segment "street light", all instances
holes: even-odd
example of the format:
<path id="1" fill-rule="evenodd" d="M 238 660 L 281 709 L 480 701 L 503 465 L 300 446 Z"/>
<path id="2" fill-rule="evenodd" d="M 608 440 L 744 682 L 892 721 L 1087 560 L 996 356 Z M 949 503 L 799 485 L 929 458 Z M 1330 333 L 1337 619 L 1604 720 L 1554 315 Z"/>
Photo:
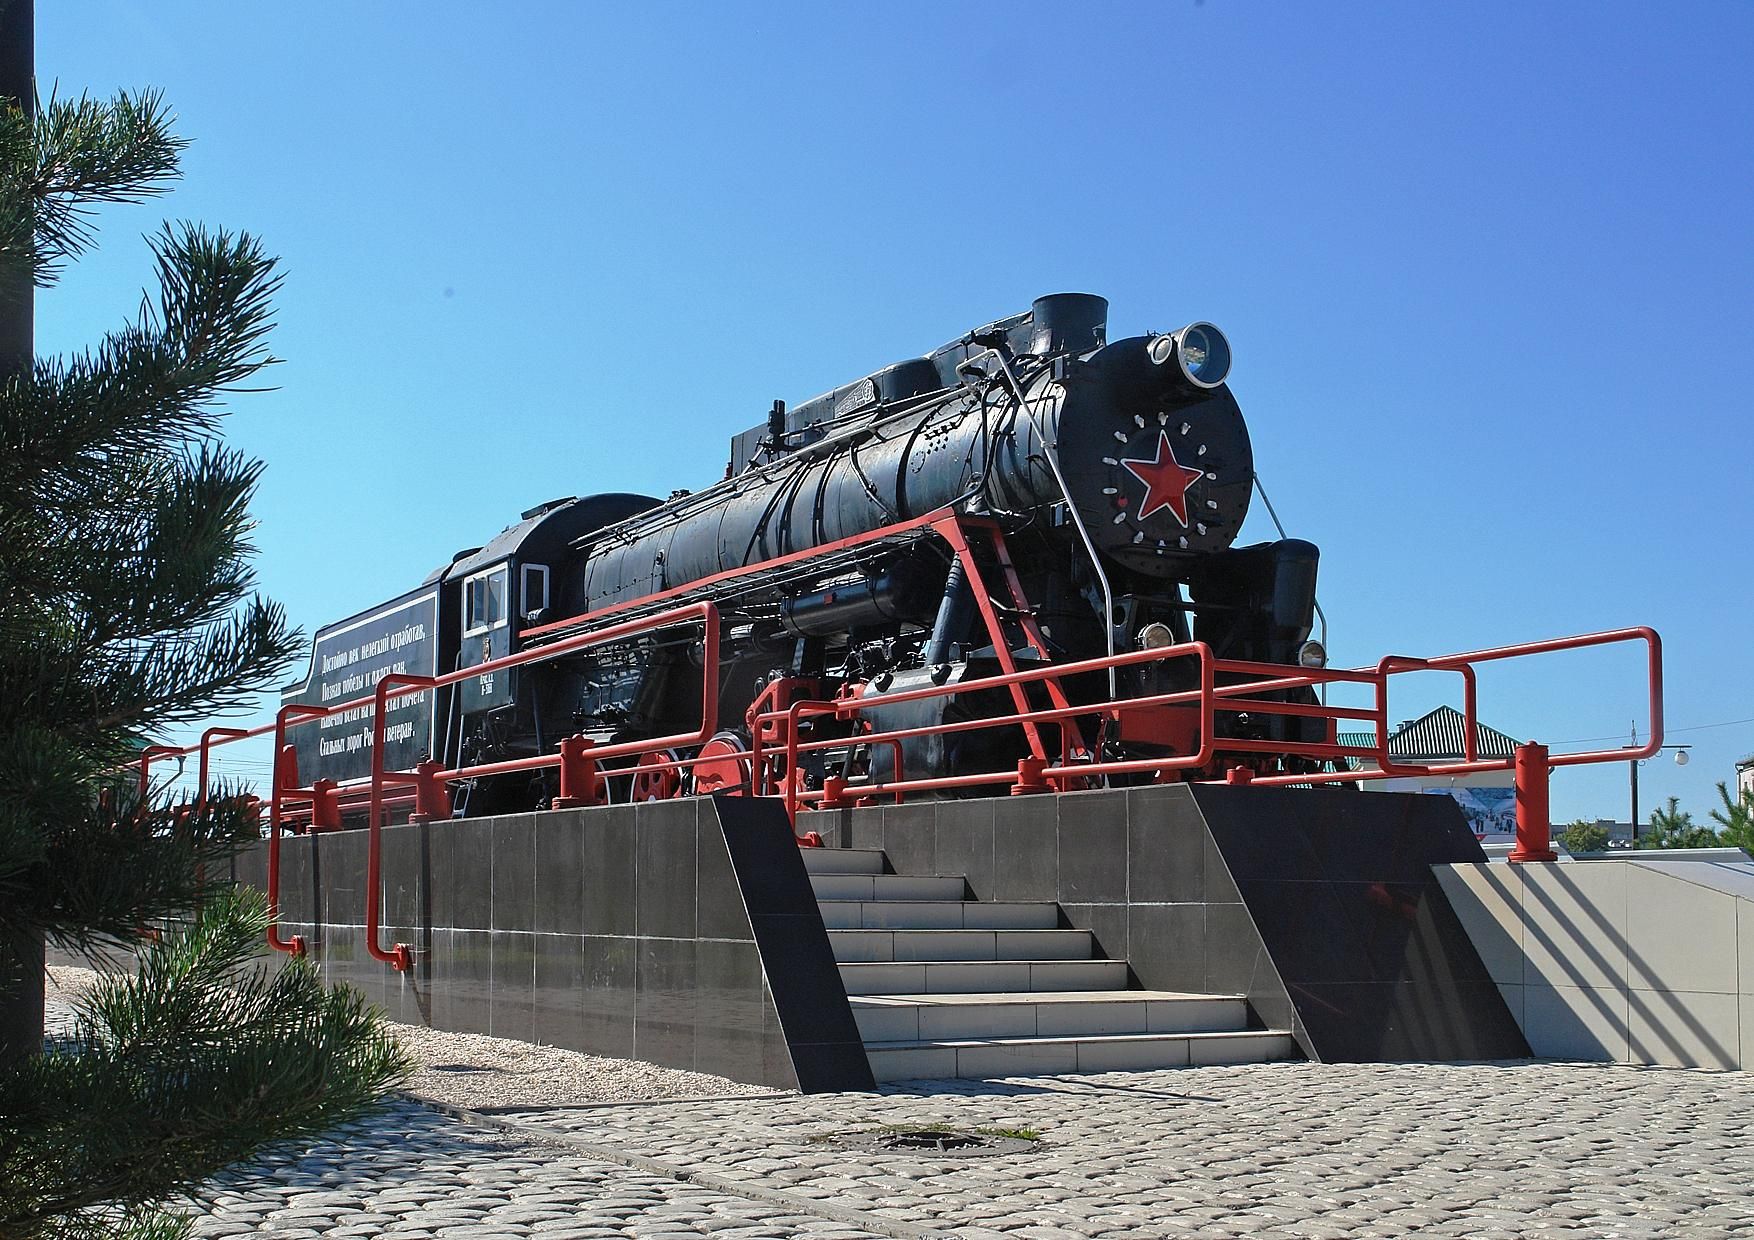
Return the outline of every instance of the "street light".
<path id="1" fill-rule="evenodd" d="M 1637 849 L 1639 828 L 1638 767 L 1647 760 L 1634 759 L 1629 761 L 1632 841 L 1633 847 Z M 1674 762 L 1678 766 L 1686 766 L 1689 761 L 1688 750 L 1691 744 L 1661 745 L 1658 752 L 1675 750 Z M 1631 738 L 1634 749 L 1638 746 L 1637 729 L 1634 722 Z"/>

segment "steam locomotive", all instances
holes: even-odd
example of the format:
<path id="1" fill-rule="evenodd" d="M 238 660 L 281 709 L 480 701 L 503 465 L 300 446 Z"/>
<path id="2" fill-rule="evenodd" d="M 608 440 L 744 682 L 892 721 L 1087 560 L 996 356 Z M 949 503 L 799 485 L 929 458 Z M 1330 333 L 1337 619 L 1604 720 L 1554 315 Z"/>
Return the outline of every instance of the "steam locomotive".
<path id="1" fill-rule="evenodd" d="M 382 746 L 384 769 L 405 770 L 429 758 L 452 770 L 552 752 L 560 738 L 581 734 L 601 743 L 684 734 L 700 726 L 704 667 L 717 668 L 718 731 L 703 747 L 647 769 L 632 766 L 607 780 L 612 799 L 749 788 L 755 771 L 748 753 L 760 714 L 801 698 L 842 700 L 856 708 L 812 727 L 845 731 L 844 749 L 818 749 L 785 776 L 809 787 L 836 770 L 879 783 L 902 769 L 909 780 L 1012 767 L 1046 731 L 1057 755 L 1128 759 L 1198 751 L 1198 714 L 1182 707 L 1126 712 L 1118 726 L 1062 716 L 1033 729 L 1012 725 L 914 735 L 896 745 L 859 746 L 858 734 L 1004 716 L 1047 703 L 1041 684 L 885 701 L 908 691 L 1199 639 L 1220 658 L 1315 666 L 1325 657 L 1311 637 L 1318 550 L 1298 539 L 1235 547 L 1255 478 L 1248 429 L 1229 387 L 1230 347 L 1211 323 L 1108 341 L 1105 298 L 1067 292 L 792 407 L 777 401 L 763 422 L 733 437 L 724 479 L 702 490 L 659 498 L 618 492 L 554 500 L 530 509 L 483 546 L 459 552 L 411 592 L 317 631 L 309 673 L 282 700 L 325 707 L 358 699 L 387 674 L 436 676 L 549 645 L 557 654 L 388 698 L 379 741 L 368 704 L 334 712 L 293 733 L 301 779 L 352 783 L 369 776 L 373 744 Z M 1073 672 L 1051 683 L 1064 702 L 1087 704 L 1193 688 L 1191 665 L 1173 660 Z M 501 812 L 544 804 L 556 792 L 553 771 L 462 781 L 457 813 Z M 715 661 L 705 659 L 699 627 L 680 623 L 579 650 L 569 636 L 710 600 L 721 616 Z M 1318 741 L 1314 718 L 1228 715 L 1231 735 Z"/>

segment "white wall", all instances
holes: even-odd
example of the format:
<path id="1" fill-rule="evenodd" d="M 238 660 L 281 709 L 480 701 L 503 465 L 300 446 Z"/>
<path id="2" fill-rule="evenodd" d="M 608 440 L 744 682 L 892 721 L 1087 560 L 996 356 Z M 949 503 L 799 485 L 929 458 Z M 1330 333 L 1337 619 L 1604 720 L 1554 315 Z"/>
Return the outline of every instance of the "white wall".
<path id="1" fill-rule="evenodd" d="M 1754 1068 L 1754 862 L 1608 858 L 1564 863 L 1520 865 L 1499 863 L 1434 867 L 1440 881 L 1536 1056 L 1717 1068 Z"/>

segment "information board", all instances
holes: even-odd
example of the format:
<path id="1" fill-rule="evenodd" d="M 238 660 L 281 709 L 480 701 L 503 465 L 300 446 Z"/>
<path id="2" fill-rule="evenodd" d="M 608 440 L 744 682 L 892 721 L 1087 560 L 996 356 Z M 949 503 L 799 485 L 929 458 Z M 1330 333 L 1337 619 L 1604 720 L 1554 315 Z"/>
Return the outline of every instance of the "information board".
<path id="1" fill-rule="evenodd" d="M 318 633 L 313 648 L 311 669 L 303 686 L 283 693 L 282 701 L 329 707 L 371 697 L 382 678 L 392 674 L 436 676 L 438 653 L 438 595 L 435 589 L 400 599 L 369 614 Z M 342 783 L 370 778 L 375 704 L 369 700 L 288 730 L 299 760 L 299 778 L 306 786 L 320 777 Z M 420 688 L 391 694 L 386 703 L 384 730 L 384 770 L 407 770 L 433 751 L 438 695 L 431 689 Z"/>

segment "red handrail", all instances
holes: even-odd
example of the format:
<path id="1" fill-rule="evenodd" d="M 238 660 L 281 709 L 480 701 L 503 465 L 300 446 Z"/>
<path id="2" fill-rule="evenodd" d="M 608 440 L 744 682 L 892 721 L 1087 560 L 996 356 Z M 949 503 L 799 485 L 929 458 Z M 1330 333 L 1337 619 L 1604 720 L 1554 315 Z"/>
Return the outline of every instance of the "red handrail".
<path id="1" fill-rule="evenodd" d="M 960 790 L 1010 783 L 1014 792 L 1044 791 L 1082 777 L 1124 773 L 1158 774 L 1208 766 L 1216 752 L 1254 753 L 1325 760 L 1364 759 L 1376 767 L 1331 772 L 1259 776 L 1240 767 L 1247 779 L 1231 780 L 1272 786 L 1516 771 L 1520 842 L 1513 860 L 1550 859 L 1545 802 L 1546 771 L 1553 767 L 1646 758 L 1660 749 L 1663 727 L 1661 642 L 1654 629 L 1637 627 L 1424 659 L 1387 655 L 1373 669 L 1304 669 L 1250 661 L 1216 659 L 1202 642 L 1001 674 L 953 684 L 924 686 L 872 699 L 792 702 L 787 709 L 758 715 L 756 722 L 783 726 L 786 777 L 780 790 L 792 816 L 808 802 L 835 802 L 887 792 Z M 833 790 L 800 790 L 792 777 L 801 753 L 846 746 L 846 738 L 801 739 L 801 725 L 807 717 L 854 718 L 865 707 L 945 697 L 1157 660 L 1191 657 L 1200 659 L 1201 687 L 1195 690 L 874 732 L 857 738 L 861 744 L 1099 715 L 1118 719 L 1125 711 L 1180 704 L 1199 705 L 1201 749 L 1192 755 L 1105 762 L 1047 764 L 1025 758 L 1018 770 L 866 783 L 839 781 Z M 1645 642 L 1651 735 L 1646 745 L 1553 756 L 1531 741 L 1509 757 L 1482 759 L 1478 756 L 1477 664 L 1633 641 Z M 1388 752 L 1387 694 L 1390 677 L 1414 671 L 1455 671 L 1463 677 L 1465 735 L 1463 761 L 1413 764 L 1393 761 Z M 1216 715 L 1244 712 L 1371 722 L 1374 733 L 1370 747 L 1324 742 L 1296 742 L 1217 736 Z M 1312 687 L 1325 683 L 1356 683 L 1374 689 L 1374 706 L 1368 709 L 1256 699 L 1253 695 Z M 1256 676 L 1244 683 L 1216 685 L 1218 674 Z"/>
<path id="2" fill-rule="evenodd" d="M 802 700 L 752 718 L 752 750 L 736 758 L 750 766 L 752 793 L 780 793 L 791 816 L 812 803 L 832 807 L 876 796 L 1009 785 L 1014 793 L 1064 789 L 1086 779 L 1119 774 L 1155 774 L 1208 768 L 1220 752 L 1371 762 L 1373 768 L 1263 776 L 1238 767 L 1236 779 L 1269 787 L 1515 770 L 1518 785 L 1519 861 L 1551 856 L 1542 796 L 1551 767 L 1643 759 L 1659 751 L 1663 737 L 1661 641 L 1654 629 L 1637 627 L 1428 658 L 1391 655 L 1364 669 L 1312 669 L 1217 657 L 1201 642 L 1005 672 L 961 683 L 924 686 L 872 699 Z M 414 801 L 413 821 L 449 813 L 443 786 L 450 781 L 559 766 L 565 795 L 587 804 L 601 797 L 601 761 L 644 756 L 646 770 L 685 769 L 724 757 L 663 753 L 704 744 L 717 727 L 719 614 L 713 603 L 700 602 L 566 638 L 433 678 L 391 672 L 380 679 L 369 696 L 327 706 L 288 704 L 271 724 L 249 729 L 209 728 L 195 747 L 148 746 L 138 760 L 144 804 L 152 762 L 199 752 L 201 795 L 206 796 L 212 748 L 273 732 L 275 753 L 268 850 L 269 944 L 278 950 L 303 954 L 303 936 L 282 939 L 278 931 L 280 833 L 292 804 L 309 804 L 312 829 L 339 825 L 342 791 L 326 781 L 298 788 L 295 751 L 285 743 L 288 728 L 371 703 L 373 713 L 370 784 L 350 790 L 354 806 L 363 795 L 368 821 L 368 948 L 374 957 L 405 971 L 413 962 L 408 944 L 381 948 L 381 827 L 386 806 Z M 566 737 L 559 752 L 448 770 L 426 761 L 411 771 L 385 770 L 383 739 L 387 701 L 397 687 L 435 689 L 495 670 L 552 658 L 659 629 L 697 622 L 705 626 L 701 722 L 695 732 L 595 746 L 583 737 Z M 1645 642 L 1651 728 L 1645 745 L 1556 755 L 1531 742 L 1513 757 L 1479 758 L 1476 664 L 1626 642 Z M 903 741 L 914 737 L 1096 717 L 1118 720 L 1127 712 L 1179 705 L 1196 709 L 1200 745 L 1194 754 L 1101 762 L 1027 757 L 1015 769 L 909 780 L 902 768 Z M 857 719 L 865 708 L 1025 685 L 1124 667 L 1190 657 L 1199 663 L 1199 687 L 1139 698 L 1015 711 L 1006 715 L 816 739 L 804 738 L 802 724 L 809 718 Z M 1464 760 L 1412 764 L 1389 756 L 1387 692 L 1391 677 L 1414 671 L 1454 671 L 1464 678 Z M 1368 722 L 1373 733 L 1369 746 L 1219 736 L 1217 717 L 1241 712 Z M 857 783 L 836 775 L 820 789 L 801 788 L 796 774 L 803 753 L 866 745 L 888 745 L 896 755 L 891 779 Z M 1265 700 L 1259 696 L 1331 683 L 1367 685 L 1375 698 L 1370 708 Z M 778 724 L 785 743 L 763 746 L 761 724 Z M 778 788 L 767 755 L 784 755 Z M 1248 677 L 1239 683 L 1217 684 L 1219 676 Z M 411 794 L 387 795 L 395 787 L 412 787 Z M 927 525 L 941 513 L 903 526 Z"/>

